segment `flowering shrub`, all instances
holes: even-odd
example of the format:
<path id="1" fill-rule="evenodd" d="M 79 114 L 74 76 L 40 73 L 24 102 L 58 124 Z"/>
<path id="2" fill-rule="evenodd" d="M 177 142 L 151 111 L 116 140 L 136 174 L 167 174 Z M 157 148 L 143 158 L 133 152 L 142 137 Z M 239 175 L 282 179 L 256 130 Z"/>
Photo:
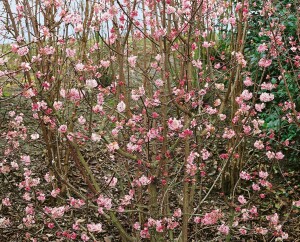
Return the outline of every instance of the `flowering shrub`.
<path id="1" fill-rule="evenodd" d="M 299 86 L 299 36 L 290 36 L 285 31 L 286 26 L 279 20 L 280 10 L 287 14 L 299 13 L 299 7 L 292 4 L 276 4 L 271 1 L 214 1 L 89 1 L 43 0 L 36 3 L 27 0 L 17 1 L 3 0 L 0 4 L 2 21 L 0 36 L 4 41 L 0 57 L 1 137 L 0 177 L 4 186 L 0 194 L 2 201 L 0 223 L 3 239 L 38 241 L 70 240 L 79 241 L 100 241 L 104 240 L 123 241 L 186 241 L 233 240 L 254 239 L 261 241 L 289 239 L 288 220 L 295 221 L 299 212 L 299 194 L 296 186 L 286 201 L 278 205 L 278 191 L 285 186 L 276 183 L 277 174 L 274 169 L 281 166 L 289 149 L 295 149 L 287 139 L 282 142 L 279 132 L 266 127 L 264 118 L 276 103 L 274 92 L 279 82 L 286 93 L 284 104 L 279 107 L 284 120 L 300 129 L 300 113 L 289 88 L 290 77 Z M 247 35 L 258 11 L 266 22 L 258 34 L 265 41 L 249 43 Z M 271 74 L 272 68 L 279 68 L 280 76 Z M 254 52 L 257 58 L 250 58 Z M 298 236 L 292 233 L 292 239 Z"/>

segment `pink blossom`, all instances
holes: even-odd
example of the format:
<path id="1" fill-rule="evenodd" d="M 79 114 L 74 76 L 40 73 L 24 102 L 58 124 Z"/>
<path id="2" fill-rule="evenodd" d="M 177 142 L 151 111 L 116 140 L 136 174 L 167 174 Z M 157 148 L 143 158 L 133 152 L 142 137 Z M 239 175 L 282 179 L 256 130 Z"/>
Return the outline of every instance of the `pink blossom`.
<path id="1" fill-rule="evenodd" d="M 284 154 L 283 156 L 282 152 L 277 152 L 275 155 L 275 159 L 280 160 L 282 160 L 284 158 Z"/>
<path id="2" fill-rule="evenodd" d="M 207 48 L 208 48 L 212 45 L 208 42 L 206 41 L 204 41 L 202 45 L 202 47 Z"/>
<path id="3" fill-rule="evenodd" d="M 214 65 L 214 68 L 217 69 L 221 68 L 221 64 L 219 63 L 218 63 Z"/>
<path id="4" fill-rule="evenodd" d="M 72 207 L 76 208 L 80 208 L 85 205 L 85 201 L 81 199 L 76 199 L 72 197 L 69 198 L 69 203 L 71 206 Z"/>
<path id="5" fill-rule="evenodd" d="M 29 195 L 31 194 L 27 192 L 26 191 L 22 197 L 25 201 L 29 201 L 33 198 Z"/>
<path id="6" fill-rule="evenodd" d="M 249 211 L 251 214 L 256 215 L 258 214 L 258 211 L 256 206 L 252 206 L 252 207 Z"/>
<path id="7" fill-rule="evenodd" d="M 186 169 L 188 174 L 191 176 L 194 176 L 195 175 L 198 168 L 194 163 L 195 158 L 200 156 L 199 155 L 197 152 L 191 152 L 187 159 Z"/>
<path id="8" fill-rule="evenodd" d="M 23 94 L 24 97 L 26 98 L 30 98 L 36 96 L 36 91 L 31 88 L 29 88 L 29 89 L 24 91 Z"/>
<path id="9" fill-rule="evenodd" d="M 266 103 L 262 103 L 260 104 L 255 104 L 255 108 L 257 110 L 255 111 L 262 112 L 262 109 L 264 109 L 266 105 L 264 104 Z"/>
<path id="10" fill-rule="evenodd" d="M 227 18 L 223 18 L 222 21 L 223 24 L 226 25 L 227 25 L 229 21 L 228 20 Z"/>
<path id="11" fill-rule="evenodd" d="M 30 156 L 26 155 L 22 155 L 24 156 L 21 156 L 21 161 L 25 163 L 26 166 L 30 165 L 31 159 L 30 161 Z"/>
<path id="12" fill-rule="evenodd" d="M 269 159 L 271 159 L 275 158 L 275 153 L 270 151 L 266 151 L 268 152 L 266 154 Z"/>
<path id="13" fill-rule="evenodd" d="M 136 66 L 137 56 L 130 56 L 129 58 L 128 56 L 128 60 L 130 67 L 134 68 Z"/>
<path id="14" fill-rule="evenodd" d="M 68 97 L 70 100 L 75 102 L 81 99 L 82 98 L 83 98 L 84 91 L 73 88 L 71 89 L 70 89 L 68 93 Z"/>
<path id="15" fill-rule="evenodd" d="M 43 89 L 47 91 L 48 90 L 50 89 L 51 85 L 49 82 L 46 81 L 42 83 L 42 85 Z"/>
<path id="16" fill-rule="evenodd" d="M 62 206 L 60 207 L 52 207 L 54 208 L 46 207 L 44 208 L 44 212 L 52 216 L 53 219 L 59 218 L 63 217 L 65 212 L 68 210 L 68 206 Z"/>
<path id="17" fill-rule="evenodd" d="M 294 200 L 293 205 L 300 208 L 300 200 L 296 201 L 295 202 Z"/>
<path id="18" fill-rule="evenodd" d="M 62 133 L 66 133 L 67 131 L 67 125 L 61 125 L 58 129 L 59 132 Z"/>
<path id="19" fill-rule="evenodd" d="M 224 84 L 222 83 L 215 83 L 215 86 L 218 90 L 223 91 L 225 88 Z"/>
<path id="20" fill-rule="evenodd" d="M 93 133 L 92 132 L 91 139 L 92 141 L 97 142 L 101 141 L 101 136 L 99 134 Z"/>
<path id="21" fill-rule="evenodd" d="M 104 97 L 103 93 L 98 93 L 97 98 L 97 104 L 99 105 L 103 105 L 104 101 Z"/>
<path id="22" fill-rule="evenodd" d="M 35 210 L 34 209 L 33 204 L 28 204 L 25 209 L 25 212 L 28 216 L 28 214 L 33 215 L 35 214 Z"/>
<path id="23" fill-rule="evenodd" d="M 67 48 L 66 51 L 66 56 L 70 58 L 74 57 L 76 53 L 76 50 L 74 49 Z"/>
<path id="24" fill-rule="evenodd" d="M 241 2 L 237 3 L 237 4 L 235 8 L 236 13 L 237 12 L 241 9 L 242 9 L 243 6 Z"/>
<path id="25" fill-rule="evenodd" d="M 279 222 L 279 217 L 277 213 L 275 213 L 275 214 L 267 216 L 266 215 L 266 219 L 270 222 L 271 225 L 277 225 Z"/>
<path id="26" fill-rule="evenodd" d="M 205 89 L 200 89 L 198 93 L 200 97 L 201 96 L 204 96 L 207 92 L 207 90 Z"/>
<path id="27" fill-rule="evenodd" d="M 230 17 L 229 19 L 229 23 L 234 26 L 236 25 L 236 18 L 234 17 Z"/>
<path id="28" fill-rule="evenodd" d="M 168 121 L 168 125 L 169 129 L 175 131 L 180 129 L 184 126 L 181 124 L 181 120 L 178 120 L 175 118 L 172 119 L 171 117 Z"/>
<path id="29" fill-rule="evenodd" d="M 81 115 L 78 119 L 79 124 L 84 125 L 86 123 L 86 119 L 82 116 Z"/>
<path id="30" fill-rule="evenodd" d="M 219 116 L 220 120 L 224 121 L 226 119 L 226 115 L 224 114 L 219 114 Z"/>
<path id="31" fill-rule="evenodd" d="M 259 177 L 263 179 L 266 179 L 268 176 L 269 175 L 268 172 L 260 171 L 259 173 Z"/>
<path id="32" fill-rule="evenodd" d="M 249 125 L 243 125 L 243 130 L 246 135 L 249 135 L 252 129 L 251 128 Z"/>
<path id="33" fill-rule="evenodd" d="M 215 114 L 219 111 L 215 108 L 210 107 L 212 106 L 207 106 L 205 110 L 206 112 L 207 113 L 211 115 Z"/>
<path id="34" fill-rule="evenodd" d="M 18 163 L 17 163 L 13 161 L 10 163 L 12 168 L 18 170 L 19 168 L 19 167 Z"/>
<path id="35" fill-rule="evenodd" d="M 150 184 L 151 182 L 151 180 L 147 178 L 147 177 L 143 175 L 143 176 L 139 178 L 139 180 L 140 184 L 144 186 Z"/>
<path id="36" fill-rule="evenodd" d="M 246 235 L 247 233 L 247 229 L 246 231 L 245 227 L 243 227 L 239 229 L 239 233 L 243 235 Z"/>
<path id="37" fill-rule="evenodd" d="M 119 180 L 115 177 L 105 177 L 105 182 L 111 187 L 115 187 L 118 181 Z"/>
<path id="38" fill-rule="evenodd" d="M 43 200 L 44 202 L 46 198 L 44 193 L 39 193 L 38 197 L 37 198 L 38 200 L 43 202 Z"/>
<path id="39" fill-rule="evenodd" d="M 17 53 L 19 48 L 20 47 L 16 44 L 11 44 L 11 50 L 13 53 Z"/>
<path id="40" fill-rule="evenodd" d="M 100 62 L 101 66 L 104 66 L 102 67 L 108 68 L 110 65 L 110 61 L 109 60 L 105 61 L 106 60 L 101 60 Z"/>
<path id="41" fill-rule="evenodd" d="M 194 222 L 197 224 L 199 224 L 201 222 L 201 218 L 198 216 L 197 216 L 194 218 Z"/>
<path id="42" fill-rule="evenodd" d="M 255 191 L 259 191 L 260 190 L 260 186 L 259 185 L 254 183 L 253 185 L 252 183 L 252 189 Z"/>
<path id="43" fill-rule="evenodd" d="M 42 61 L 42 57 L 41 59 L 40 54 L 36 55 L 38 56 L 32 56 L 31 62 L 34 63 L 41 62 Z M 40 76 L 42 74 L 39 72 L 37 72 L 37 76 Z"/>
<path id="44" fill-rule="evenodd" d="M 21 65 L 21 67 L 25 72 L 31 70 L 31 68 L 30 63 L 24 62 L 22 62 Z"/>
<path id="45" fill-rule="evenodd" d="M 202 62 L 199 60 L 193 60 L 192 62 L 193 66 L 194 66 L 201 70 L 202 68 Z"/>
<path id="46" fill-rule="evenodd" d="M 288 233 L 284 232 L 281 233 L 281 238 L 284 239 L 288 239 L 289 235 L 288 237 Z"/>
<path id="47" fill-rule="evenodd" d="M 269 102 L 273 100 L 274 98 L 274 94 L 268 93 L 262 93 L 260 96 L 260 101 L 265 102 Z"/>
<path id="48" fill-rule="evenodd" d="M 22 47 L 17 50 L 17 52 L 19 56 L 23 56 L 27 54 L 29 51 L 28 47 L 26 46 L 24 47 Z"/>
<path id="49" fill-rule="evenodd" d="M 103 106 L 102 106 L 98 104 L 92 107 L 92 111 L 95 113 L 101 113 L 103 110 Z"/>
<path id="50" fill-rule="evenodd" d="M 172 219 L 167 219 L 168 225 L 167 224 L 167 229 L 169 229 L 173 230 L 180 225 L 179 224 L 179 223 L 175 221 L 170 220 Z"/>
<path id="51" fill-rule="evenodd" d="M 164 226 L 161 220 L 157 220 L 155 226 L 156 224 L 156 231 L 160 233 L 163 232 L 164 232 Z"/>
<path id="52" fill-rule="evenodd" d="M 255 83 L 253 83 L 251 78 L 250 77 L 246 77 L 246 78 L 243 83 L 244 83 L 244 85 L 248 87 L 249 86 L 251 86 Z"/>
<path id="53" fill-rule="evenodd" d="M 51 196 L 55 198 L 55 196 L 56 198 L 59 193 L 60 193 L 60 189 L 58 188 L 54 189 L 51 191 Z"/>
<path id="54" fill-rule="evenodd" d="M 35 223 L 34 216 L 30 215 L 28 215 L 22 219 L 23 222 L 26 227 L 29 228 Z"/>
<path id="55" fill-rule="evenodd" d="M 74 141 L 74 137 L 75 137 L 73 133 L 71 132 L 67 134 L 67 139 L 71 141 L 72 143 Z"/>
<path id="56" fill-rule="evenodd" d="M 267 50 L 268 48 L 266 44 L 264 43 L 260 45 L 259 45 L 258 49 L 257 47 L 258 52 L 263 52 Z"/>
<path id="57" fill-rule="evenodd" d="M 172 7 L 173 6 L 168 5 L 166 11 L 167 14 L 172 14 L 176 12 L 176 8 Z"/>
<path id="58" fill-rule="evenodd" d="M 257 140 L 256 142 L 255 140 L 254 147 L 260 150 L 264 148 L 264 145 L 262 141 L 261 140 Z"/>
<path id="59" fill-rule="evenodd" d="M 76 64 L 75 69 L 80 72 L 84 71 L 85 65 L 81 63 L 77 63 L 79 64 Z"/>
<path id="60" fill-rule="evenodd" d="M 148 227 L 152 227 L 156 226 L 156 220 L 150 217 L 149 219 L 148 217 L 147 225 Z"/>
<path id="61" fill-rule="evenodd" d="M 45 26 L 41 26 L 41 28 L 40 32 L 43 36 L 44 34 L 44 37 L 50 37 L 50 33 L 49 29 Z M 45 1 L 44 0 L 45 5 L 47 5 Z"/>
<path id="62" fill-rule="evenodd" d="M 202 224 L 205 225 L 212 225 L 216 223 L 217 223 L 218 220 L 223 216 L 221 212 L 218 210 L 213 210 L 212 212 L 208 213 L 205 214 L 201 221 Z"/>
<path id="63" fill-rule="evenodd" d="M 39 134 L 38 133 L 34 133 L 36 134 L 33 134 L 30 136 L 32 140 L 35 140 L 39 138 Z"/>
<path id="64" fill-rule="evenodd" d="M 11 206 L 11 203 L 9 198 L 7 197 L 6 197 L 2 199 L 2 204 L 5 206 Z"/>
<path id="65" fill-rule="evenodd" d="M 81 239 L 84 241 L 89 241 L 90 238 L 88 236 L 84 231 L 81 235 Z"/>
<path id="66" fill-rule="evenodd" d="M 159 62 L 161 60 L 162 56 L 159 54 L 158 53 L 155 57 L 155 60 Z"/>
<path id="67" fill-rule="evenodd" d="M 75 30 L 76 33 L 78 33 L 83 31 L 83 25 L 80 23 L 76 25 L 74 30 Z"/>
<path id="68" fill-rule="evenodd" d="M 100 223 L 94 224 L 96 223 L 90 223 L 92 224 L 87 224 L 87 228 L 89 232 L 93 232 L 97 233 L 102 232 L 102 224 Z"/>
<path id="69" fill-rule="evenodd" d="M 147 227 L 144 228 L 144 229 L 140 231 L 140 234 L 141 238 L 150 238 L 150 234 Z"/>
<path id="70" fill-rule="evenodd" d="M 107 147 L 110 152 L 114 152 L 114 151 L 119 149 L 119 146 L 117 142 L 115 141 L 107 145 Z"/>
<path id="71" fill-rule="evenodd" d="M 141 228 L 141 227 L 139 222 L 135 222 L 133 226 L 134 229 L 136 230 L 140 230 Z"/>
<path id="72" fill-rule="evenodd" d="M 214 106 L 216 107 L 220 105 L 221 104 L 221 100 L 220 99 L 216 99 L 214 102 Z"/>
<path id="73" fill-rule="evenodd" d="M 177 208 L 174 212 L 173 216 L 175 217 L 179 217 L 178 218 L 182 216 L 182 212 L 180 208 Z"/>
<path id="74" fill-rule="evenodd" d="M 271 188 L 272 186 L 272 184 L 264 179 L 260 179 L 259 182 L 259 183 L 261 186 Z"/>
<path id="75" fill-rule="evenodd" d="M 233 50 L 232 55 L 235 55 L 236 61 L 237 59 L 238 64 L 242 65 L 242 67 L 246 67 L 247 63 L 248 62 L 244 59 L 244 55 L 240 52 L 236 52 L 234 51 Z"/>
<path id="76" fill-rule="evenodd" d="M 15 111 L 10 111 L 9 114 L 10 117 L 14 117 L 16 113 Z"/>
<path id="77" fill-rule="evenodd" d="M 266 235 L 268 231 L 267 229 L 261 227 L 257 227 L 255 230 L 255 232 L 263 235 Z"/>
<path id="78" fill-rule="evenodd" d="M 55 227 L 54 223 L 47 223 L 47 227 L 51 229 L 53 229 Z"/>
<path id="79" fill-rule="evenodd" d="M 61 88 L 59 92 L 61 97 L 64 98 L 66 97 L 66 90 L 62 88 L 62 90 Z"/>
<path id="80" fill-rule="evenodd" d="M 234 137 L 235 135 L 235 131 L 231 129 L 225 128 L 225 130 L 222 136 L 224 139 L 230 139 Z"/>
<path id="81" fill-rule="evenodd" d="M 241 95 L 241 96 L 243 99 L 243 100 L 247 101 L 251 99 L 253 97 L 252 93 L 247 90 L 244 90 Z"/>
<path id="82" fill-rule="evenodd" d="M 94 79 L 90 79 L 86 80 L 86 87 L 91 89 L 97 87 L 98 85 L 97 81 Z"/>
<path id="83" fill-rule="evenodd" d="M 151 62 L 151 67 L 154 69 L 158 70 L 159 69 L 158 64 L 157 62 Z"/>
<path id="84" fill-rule="evenodd" d="M 119 113 L 121 113 L 125 111 L 126 105 L 122 100 L 121 102 L 119 102 L 118 106 L 117 104 L 117 109 Z"/>
<path id="85" fill-rule="evenodd" d="M 193 131 L 189 129 L 185 129 L 182 133 L 179 134 L 179 138 L 180 137 L 184 138 L 189 137 L 193 135 Z"/>
<path id="86" fill-rule="evenodd" d="M 240 174 L 240 178 L 244 180 L 250 180 L 251 179 L 251 175 L 248 173 L 244 171 L 241 171 Z"/>
<path id="87" fill-rule="evenodd" d="M 54 54 L 55 50 L 56 49 L 52 46 L 45 46 L 45 47 L 40 49 L 39 52 L 41 55 L 50 55 Z"/>
<path id="88" fill-rule="evenodd" d="M 53 181 L 54 177 L 55 176 L 50 176 L 50 173 L 49 172 L 45 174 L 44 178 L 46 181 L 48 183 L 52 181 Z"/>
<path id="89" fill-rule="evenodd" d="M 138 90 L 132 90 L 131 92 L 131 96 L 133 100 L 138 101 L 141 96 Z"/>
<path id="90" fill-rule="evenodd" d="M 258 63 L 260 67 L 264 67 L 265 68 L 269 67 L 272 63 L 272 61 L 273 60 L 269 59 L 270 60 L 263 58 L 261 59 L 260 59 L 259 63 Z"/>
<path id="91" fill-rule="evenodd" d="M 243 205 L 247 203 L 247 200 L 243 197 L 245 196 L 241 195 L 238 197 L 238 201 Z"/>
<path id="92" fill-rule="evenodd" d="M 201 151 L 202 157 L 203 160 L 207 160 L 211 155 L 206 149 L 202 149 Z"/>
<path id="93" fill-rule="evenodd" d="M 198 167 L 193 163 L 187 163 L 186 165 L 186 169 L 187 173 L 191 176 L 194 176 L 196 174 Z"/>
<path id="94" fill-rule="evenodd" d="M 218 229 L 219 232 L 225 235 L 228 235 L 229 233 L 229 226 L 228 226 L 224 224 L 223 224 L 219 226 Z"/>
<path id="95" fill-rule="evenodd" d="M 112 200 L 109 198 L 107 198 L 102 195 L 100 195 L 97 200 L 98 207 L 107 209 L 107 210 L 111 209 L 112 205 Z"/>
<path id="96" fill-rule="evenodd" d="M 264 81 L 261 85 L 261 89 L 264 90 L 269 90 L 270 91 L 276 87 L 275 85 L 269 82 L 270 83 L 266 83 Z"/>

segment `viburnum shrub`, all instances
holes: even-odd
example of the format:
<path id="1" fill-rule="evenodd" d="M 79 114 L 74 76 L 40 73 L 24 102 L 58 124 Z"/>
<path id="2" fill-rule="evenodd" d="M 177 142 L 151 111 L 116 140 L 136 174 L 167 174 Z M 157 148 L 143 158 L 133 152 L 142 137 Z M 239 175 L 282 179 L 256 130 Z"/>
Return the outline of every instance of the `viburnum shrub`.
<path id="1" fill-rule="evenodd" d="M 296 15 L 292 24 L 299 26 L 299 7 L 295 1 L 287 4 L 279 1 L 230 1 L 216 0 L 182 1 L 166 0 L 100 1 L 60 0 L 2 0 L 1 5 L 1 37 L 2 41 L 0 59 L 1 150 L 0 163 L 1 190 L 0 238 L 12 241 L 206 241 L 214 240 L 229 241 L 255 240 L 260 241 L 280 241 L 289 238 L 287 223 L 299 220 L 300 199 L 295 187 L 288 200 L 278 205 L 278 192 L 284 185 L 275 179 L 274 167 L 281 167 L 288 149 L 296 149 L 288 139 L 282 142 L 279 131 L 268 129 L 263 118 L 270 114 L 275 104 L 280 110 L 282 120 L 299 129 L 300 113 L 288 84 L 292 82 L 299 88 L 300 64 L 299 28 L 292 36 L 285 29 L 291 15 Z M 286 97 L 279 106 L 275 101 L 274 92 L 280 83 Z M 251 34 L 256 20 L 259 32 L 255 38 Z M 263 23 L 256 19 L 257 14 L 264 19 Z M 285 172 L 280 178 L 286 182 Z M 292 232 L 292 240 L 298 237 Z"/>

